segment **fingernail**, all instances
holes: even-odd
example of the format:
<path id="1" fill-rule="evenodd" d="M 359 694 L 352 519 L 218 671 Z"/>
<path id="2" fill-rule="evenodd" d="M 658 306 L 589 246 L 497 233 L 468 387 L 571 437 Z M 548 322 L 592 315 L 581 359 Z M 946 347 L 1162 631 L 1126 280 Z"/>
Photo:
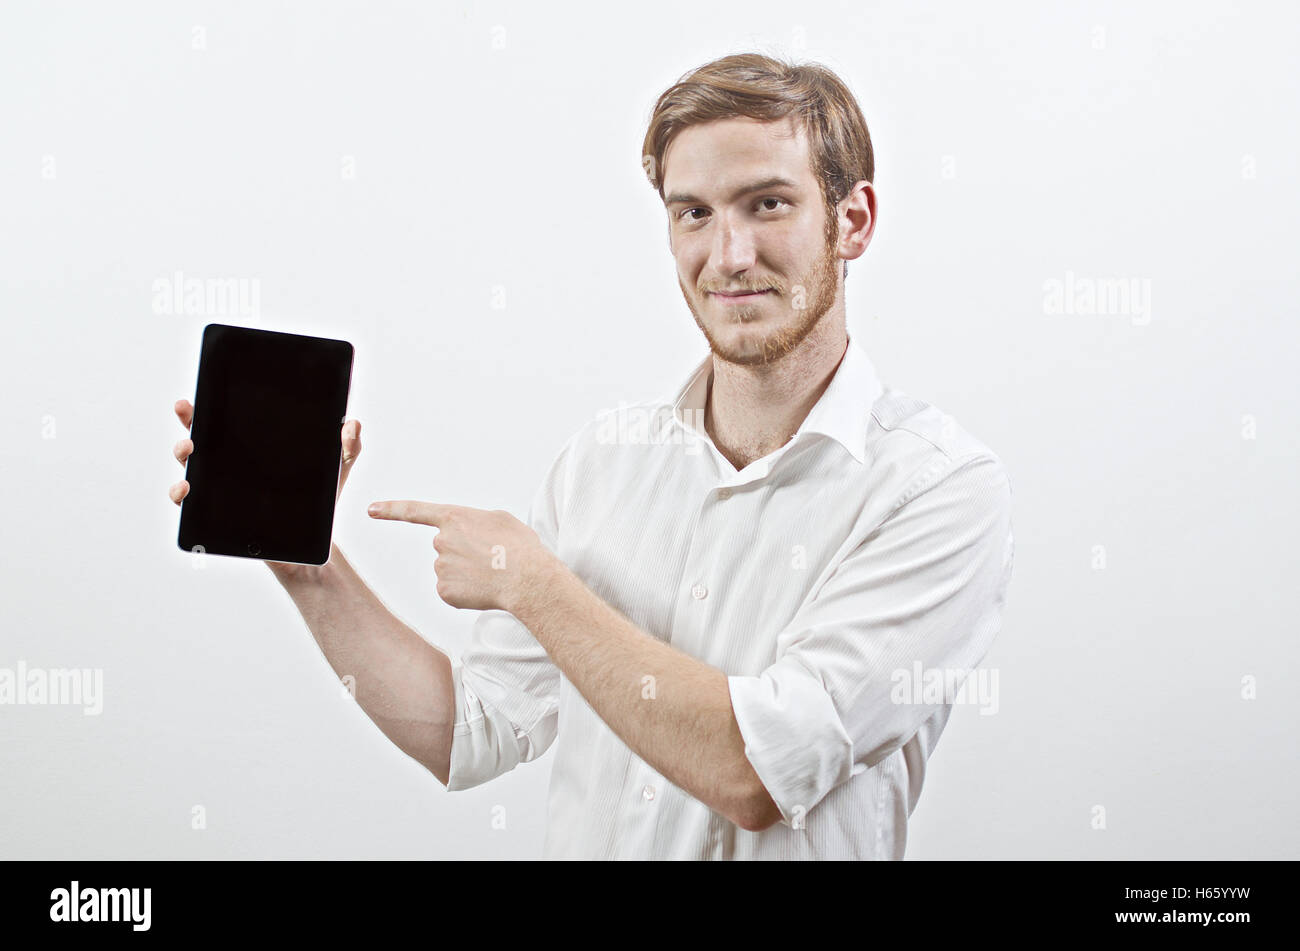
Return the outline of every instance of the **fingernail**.
<path id="1" fill-rule="evenodd" d="M 381 507 L 379 503 L 373 503 L 368 506 L 367 513 L 373 516 L 377 514 L 381 511 Z"/>

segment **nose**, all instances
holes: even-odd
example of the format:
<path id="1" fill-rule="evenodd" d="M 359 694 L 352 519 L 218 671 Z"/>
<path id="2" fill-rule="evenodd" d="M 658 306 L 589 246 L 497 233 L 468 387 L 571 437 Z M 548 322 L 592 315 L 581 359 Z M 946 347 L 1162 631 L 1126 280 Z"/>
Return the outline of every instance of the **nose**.
<path id="1" fill-rule="evenodd" d="M 715 272 L 723 277 L 729 278 L 748 270 L 753 267 L 755 256 L 755 243 L 752 230 L 742 222 L 738 222 L 730 216 L 720 216 L 714 236 L 710 262 Z"/>

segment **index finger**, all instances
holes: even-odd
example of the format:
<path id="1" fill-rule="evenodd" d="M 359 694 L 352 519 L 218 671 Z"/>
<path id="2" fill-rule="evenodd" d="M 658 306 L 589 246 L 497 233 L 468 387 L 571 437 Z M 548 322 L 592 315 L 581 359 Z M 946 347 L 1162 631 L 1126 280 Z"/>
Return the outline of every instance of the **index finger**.
<path id="1" fill-rule="evenodd" d="M 174 405 L 174 410 L 187 430 L 192 424 L 193 408 L 189 401 L 184 399 L 178 399 Z"/>
<path id="2" fill-rule="evenodd" d="M 438 527 L 455 506 L 412 500 L 390 500 L 371 503 L 367 510 L 370 517 L 387 520 L 398 520 Z"/>

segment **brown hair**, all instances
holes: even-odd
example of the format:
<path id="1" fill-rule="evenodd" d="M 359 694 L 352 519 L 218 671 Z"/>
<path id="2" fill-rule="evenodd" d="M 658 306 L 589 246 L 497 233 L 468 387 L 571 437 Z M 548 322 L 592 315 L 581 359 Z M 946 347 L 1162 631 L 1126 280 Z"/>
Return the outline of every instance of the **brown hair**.
<path id="1" fill-rule="evenodd" d="M 650 183 L 664 199 L 662 168 L 665 154 L 674 137 L 686 127 L 725 118 L 746 117 L 770 122 L 791 116 L 803 127 L 808 138 L 813 172 L 820 182 L 827 213 L 827 240 L 832 242 L 837 232 L 835 208 L 858 180 L 873 181 L 875 160 L 866 121 L 852 93 L 837 75 L 821 64 L 795 64 L 757 53 L 727 55 L 686 73 L 659 97 L 652 113 L 642 147 L 642 164 Z"/>

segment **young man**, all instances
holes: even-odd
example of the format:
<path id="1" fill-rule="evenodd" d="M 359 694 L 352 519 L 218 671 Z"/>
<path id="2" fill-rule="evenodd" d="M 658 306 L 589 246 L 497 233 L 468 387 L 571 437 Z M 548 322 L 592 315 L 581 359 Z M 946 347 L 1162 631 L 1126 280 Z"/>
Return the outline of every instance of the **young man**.
<path id="1" fill-rule="evenodd" d="M 337 673 L 354 676 L 358 701 L 386 734 L 454 791 L 479 785 L 557 746 L 550 790 L 546 856 L 593 858 L 901 858 L 927 761 L 952 709 L 952 694 L 899 689 L 901 678 L 957 676 L 979 664 L 998 629 L 1012 562 L 1009 481 L 997 457 L 937 409 L 882 384 L 865 352 L 847 336 L 844 291 L 847 262 L 865 253 L 876 223 L 872 147 L 853 95 L 831 72 L 751 54 L 725 57 L 688 74 L 658 99 L 644 143 L 644 167 L 665 204 L 678 283 L 711 352 L 673 394 L 596 418 L 567 441 L 535 497 L 526 525 L 508 514 L 419 501 L 375 502 L 370 515 L 434 526 L 438 596 L 453 606 L 483 610 L 459 667 L 390 614 L 337 550 L 321 569 L 272 564 Z M 343 429 L 346 474 L 359 452 L 359 428 L 351 420 Z"/>

